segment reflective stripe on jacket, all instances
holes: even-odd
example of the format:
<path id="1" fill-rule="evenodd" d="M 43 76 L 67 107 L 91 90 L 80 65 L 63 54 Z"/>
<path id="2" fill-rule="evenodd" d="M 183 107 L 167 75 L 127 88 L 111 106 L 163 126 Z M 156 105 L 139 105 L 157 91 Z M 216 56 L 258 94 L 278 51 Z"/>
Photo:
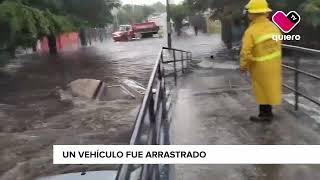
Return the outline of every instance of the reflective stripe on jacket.
<path id="1" fill-rule="evenodd" d="M 281 55 L 281 50 L 273 49 L 274 52 L 269 52 L 269 54 L 262 56 L 258 57 L 254 57 L 253 60 L 256 61 L 265 61 L 277 59 L 281 58 L 282 54 Z M 266 34 L 259 36 L 258 36 L 254 38 L 254 42 L 255 46 L 257 46 L 261 44 L 262 46 L 266 46 L 266 41 L 273 41 L 272 37 L 275 35 L 279 35 L 276 33 L 268 33 L 270 34 Z"/>

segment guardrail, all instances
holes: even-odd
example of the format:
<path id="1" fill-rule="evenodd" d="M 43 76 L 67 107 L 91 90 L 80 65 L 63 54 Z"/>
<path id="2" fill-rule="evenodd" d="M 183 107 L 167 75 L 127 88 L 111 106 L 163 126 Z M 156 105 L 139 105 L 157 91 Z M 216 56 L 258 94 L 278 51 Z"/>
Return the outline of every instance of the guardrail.
<path id="1" fill-rule="evenodd" d="M 300 96 L 320 106 L 320 102 L 305 94 L 301 92 L 300 91 L 300 81 L 299 74 L 303 74 L 304 75 L 315 79 L 320 81 L 320 76 L 304 71 L 300 69 L 299 70 L 300 64 L 300 59 L 299 55 L 295 55 L 294 57 L 293 55 L 294 61 L 294 68 L 293 66 L 285 65 L 283 64 L 282 66 L 287 69 L 291 70 L 295 72 L 294 79 L 294 87 L 290 87 L 290 86 L 284 83 L 283 86 L 288 89 L 294 92 L 295 94 L 295 110 L 297 111 L 299 108 L 299 98 Z M 283 47 L 285 49 L 296 52 L 305 53 L 316 55 L 320 55 L 320 50 L 305 48 L 297 46 L 289 45 L 284 44 Z"/>
<path id="2" fill-rule="evenodd" d="M 167 90 L 166 92 L 165 70 L 164 65 L 166 64 L 173 63 L 174 67 L 175 81 L 176 83 L 177 71 L 177 63 L 180 62 L 182 66 L 181 65 L 182 72 L 184 72 L 185 66 L 192 58 L 192 54 L 193 53 L 177 49 L 163 47 L 160 51 L 150 78 L 149 83 L 134 125 L 130 141 L 130 145 L 160 145 L 169 144 L 167 114 Z M 160 180 L 160 165 L 152 165 L 147 164 L 143 165 L 121 165 L 117 175 L 116 180 L 132 180 L 136 179 L 143 180 Z M 164 59 L 164 50 L 167 50 L 171 54 L 172 52 L 173 59 L 166 61 Z M 177 53 L 180 53 L 181 59 L 177 59 Z"/>

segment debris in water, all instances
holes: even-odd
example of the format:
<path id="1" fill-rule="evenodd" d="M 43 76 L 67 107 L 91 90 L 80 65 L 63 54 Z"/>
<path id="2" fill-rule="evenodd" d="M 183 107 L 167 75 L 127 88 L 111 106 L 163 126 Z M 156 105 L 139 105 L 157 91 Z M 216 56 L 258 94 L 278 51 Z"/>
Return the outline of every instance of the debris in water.
<path id="1" fill-rule="evenodd" d="M 101 81 L 100 80 L 90 79 L 78 79 L 68 84 L 68 88 L 70 89 L 71 93 L 73 96 L 89 98 L 90 99 L 94 98 L 95 95 L 97 90 L 101 83 Z"/>
<path id="2" fill-rule="evenodd" d="M 95 99 L 104 101 L 108 101 L 120 99 L 133 99 L 142 98 L 146 90 L 141 84 L 133 80 L 127 79 L 122 81 L 122 83 L 117 85 L 111 85 L 107 86 L 107 84 L 101 80 L 89 79 L 78 79 L 68 84 L 68 89 L 65 91 L 60 89 L 58 90 L 60 97 L 62 101 L 69 100 L 73 97 L 81 97 L 89 99 Z"/>
<path id="3" fill-rule="evenodd" d="M 125 80 L 123 80 L 122 83 L 123 85 L 127 86 L 137 92 L 141 94 L 141 95 L 145 95 L 144 94 L 146 90 L 143 86 L 143 85 L 133 80 L 127 79 Z"/>

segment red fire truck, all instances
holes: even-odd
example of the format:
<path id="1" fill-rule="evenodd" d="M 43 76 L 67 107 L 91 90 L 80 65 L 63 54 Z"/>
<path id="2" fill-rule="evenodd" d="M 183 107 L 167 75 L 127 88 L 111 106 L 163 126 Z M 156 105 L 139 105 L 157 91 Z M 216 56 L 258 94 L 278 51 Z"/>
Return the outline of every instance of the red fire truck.
<path id="1" fill-rule="evenodd" d="M 112 34 L 114 41 L 129 41 L 133 39 L 139 39 L 145 37 L 152 37 L 154 33 L 155 34 L 158 34 L 159 28 L 160 27 L 156 25 L 155 22 L 147 22 L 143 23 L 138 23 L 131 25 L 120 25 L 119 30 L 117 31 Z"/>

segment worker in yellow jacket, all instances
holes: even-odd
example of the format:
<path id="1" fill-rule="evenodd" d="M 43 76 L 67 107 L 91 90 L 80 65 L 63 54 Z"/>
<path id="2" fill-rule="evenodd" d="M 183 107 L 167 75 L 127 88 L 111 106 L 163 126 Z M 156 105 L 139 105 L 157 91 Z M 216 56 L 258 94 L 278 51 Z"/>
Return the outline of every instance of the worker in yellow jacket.
<path id="1" fill-rule="evenodd" d="M 272 10 L 269 8 L 266 0 L 251 0 L 246 6 L 248 13 L 250 24 L 244 35 L 241 53 L 241 58 L 240 69 L 242 73 L 249 72 L 252 80 L 252 83 L 256 100 L 259 105 L 260 112 L 259 116 L 250 117 L 250 121 L 269 121 L 273 119 L 272 106 L 275 105 L 280 105 L 282 101 L 282 67 L 281 69 L 282 60 L 281 41 L 277 41 L 273 40 L 272 36 L 281 34 L 279 30 L 268 18 L 269 14 Z"/>

